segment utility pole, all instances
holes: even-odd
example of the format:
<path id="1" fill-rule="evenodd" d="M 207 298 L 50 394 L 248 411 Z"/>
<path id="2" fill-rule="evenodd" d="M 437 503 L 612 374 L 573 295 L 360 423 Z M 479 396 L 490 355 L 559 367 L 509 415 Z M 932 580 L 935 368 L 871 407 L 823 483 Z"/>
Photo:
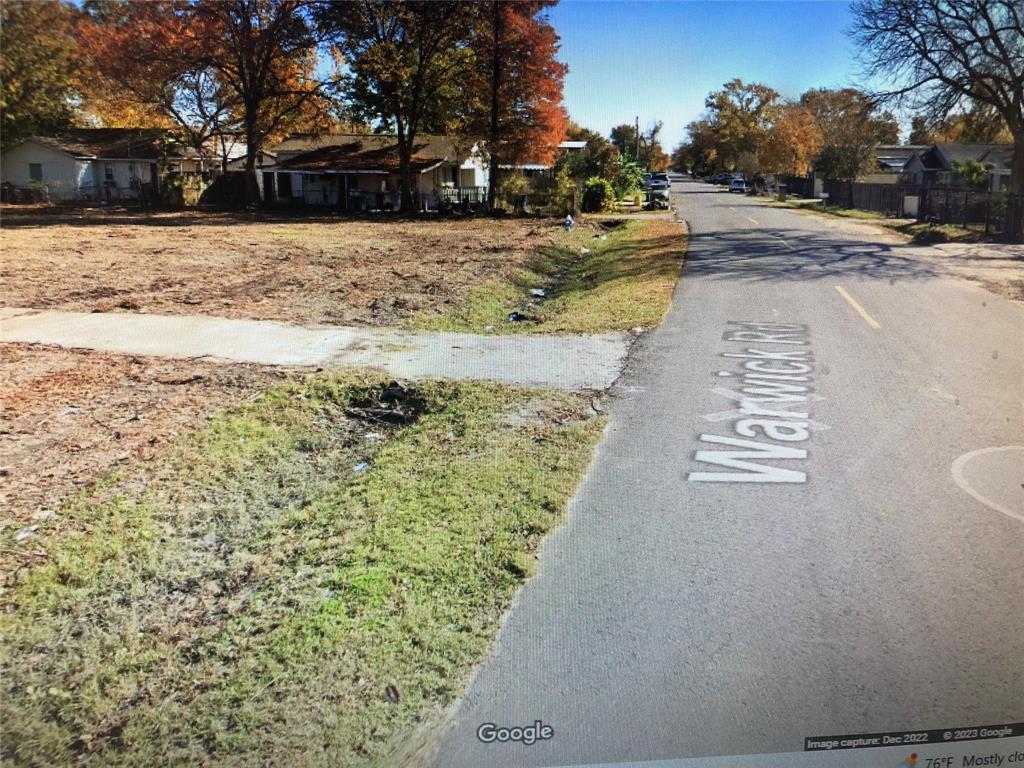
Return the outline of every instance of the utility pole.
<path id="1" fill-rule="evenodd" d="M 636 116 L 635 121 L 635 147 L 634 162 L 639 163 L 639 149 L 640 143 L 639 120 L 639 116 Z"/>

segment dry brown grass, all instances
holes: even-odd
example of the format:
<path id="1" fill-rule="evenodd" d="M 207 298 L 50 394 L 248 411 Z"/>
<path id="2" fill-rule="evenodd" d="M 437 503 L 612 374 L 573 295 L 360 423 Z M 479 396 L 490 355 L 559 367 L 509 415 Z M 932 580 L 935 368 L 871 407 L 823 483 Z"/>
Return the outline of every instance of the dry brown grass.
<path id="1" fill-rule="evenodd" d="M 285 375 L 283 371 L 243 365 L 226 366 L 202 361 L 178 361 L 29 345 L 0 345 L 0 447 L 3 477 L 0 483 L 0 530 L 32 526 L 33 518 L 55 509 L 66 496 L 122 462 L 149 461 L 180 431 L 194 426 L 223 406 L 255 394 Z"/>
<path id="2" fill-rule="evenodd" d="M 101 209 L 45 210 L 4 206 L 0 231 L 2 299 L 7 306 L 84 311 L 137 311 L 172 314 L 200 314 L 309 323 L 390 325 L 413 315 L 441 313 L 463 300 L 472 289 L 493 279 L 507 279 L 530 261 L 539 245 L 557 230 L 557 222 L 533 220 L 452 219 L 434 220 L 343 219 L 339 217 L 255 216 L 246 214 L 197 212 L 159 213 L 108 212 Z"/>

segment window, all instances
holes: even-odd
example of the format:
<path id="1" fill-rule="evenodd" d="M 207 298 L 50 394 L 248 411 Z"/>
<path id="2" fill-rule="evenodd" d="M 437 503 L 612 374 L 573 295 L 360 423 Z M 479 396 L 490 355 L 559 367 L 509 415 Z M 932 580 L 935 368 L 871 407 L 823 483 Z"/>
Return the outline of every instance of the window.
<path id="1" fill-rule="evenodd" d="M 107 183 L 114 183 L 114 173 L 113 164 L 107 161 L 104 165 L 104 178 Z"/>
<path id="2" fill-rule="evenodd" d="M 41 182 L 43 180 L 42 169 L 42 163 L 29 163 L 29 176 L 32 181 L 37 181 Z"/>

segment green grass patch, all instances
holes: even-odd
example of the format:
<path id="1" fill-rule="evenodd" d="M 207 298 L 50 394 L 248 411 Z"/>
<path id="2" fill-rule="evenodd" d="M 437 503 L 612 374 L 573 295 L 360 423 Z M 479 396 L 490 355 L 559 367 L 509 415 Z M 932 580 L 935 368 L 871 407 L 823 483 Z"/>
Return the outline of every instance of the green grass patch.
<path id="1" fill-rule="evenodd" d="M 280 765 L 327 766 L 380 764 L 405 736 L 454 700 L 491 642 L 516 589 L 531 572 L 540 540 L 559 520 L 603 427 L 580 396 L 481 384 L 421 383 L 415 392 L 422 414 L 408 427 L 358 419 L 351 408 L 380 390 L 385 381 L 370 376 L 330 375 L 289 382 L 183 436 L 160 459 L 109 477 L 72 501 L 42 526 L 32 546 L 48 550 L 46 562 L 9 577 L 2 614 L 4 729 L 2 755 L 11 766 Z"/>
<path id="2" fill-rule="evenodd" d="M 484 333 L 598 333 L 658 325 L 667 310 L 686 250 L 683 226 L 672 220 L 632 219 L 621 223 L 605 220 L 594 226 L 582 226 L 572 233 L 559 232 L 548 246 L 541 249 L 528 269 L 522 271 L 509 281 L 493 281 L 471 292 L 462 304 L 443 316 L 420 315 L 411 322 L 416 329 Z M 521 322 L 508 320 L 512 311 L 527 316 Z M 532 295 L 537 288 L 546 292 L 542 298 Z"/>

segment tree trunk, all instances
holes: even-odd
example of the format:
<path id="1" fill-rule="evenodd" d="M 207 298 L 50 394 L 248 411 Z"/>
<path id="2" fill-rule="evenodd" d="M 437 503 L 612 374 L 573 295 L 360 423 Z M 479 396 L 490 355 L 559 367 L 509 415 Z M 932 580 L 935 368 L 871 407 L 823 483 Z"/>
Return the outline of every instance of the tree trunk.
<path id="1" fill-rule="evenodd" d="M 493 2 L 492 7 L 492 22 L 493 46 L 491 68 L 491 94 L 490 117 L 489 154 L 488 199 L 489 209 L 494 211 L 496 206 L 499 177 L 499 142 L 500 138 L 499 111 L 499 98 L 502 78 L 501 43 L 504 33 L 504 10 L 502 2 Z"/>
<path id="2" fill-rule="evenodd" d="M 1011 169 L 1011 175 L 1008 204 L 1008 213 L 1012 218 L 1010 223 L 1013 228 L 1013 239 L 1017 242 L 1024 243 L 1024 126 L 1020 126 L 1013 132 L 1014 140 L 1014 151 Z"/>
<path id="3" fill-rule="evenodd" d="M 253 124 L 246 124 L 246 131 L 245 201 L 247 206 L 259 202 L 259 190 L 256 175 L 256 164 L 260 149 L 258 132 Z"/>
<path id="4" fill-rule="evenodd" d="M 400 204 L 401 212 L 406 215 L 415 211 L 413 196 L 413 178 L 411 163 L 413 136 L 406 136 L 403 123 L 399 118 L 396 122 L 399 156 L 400 192 Z"/>

